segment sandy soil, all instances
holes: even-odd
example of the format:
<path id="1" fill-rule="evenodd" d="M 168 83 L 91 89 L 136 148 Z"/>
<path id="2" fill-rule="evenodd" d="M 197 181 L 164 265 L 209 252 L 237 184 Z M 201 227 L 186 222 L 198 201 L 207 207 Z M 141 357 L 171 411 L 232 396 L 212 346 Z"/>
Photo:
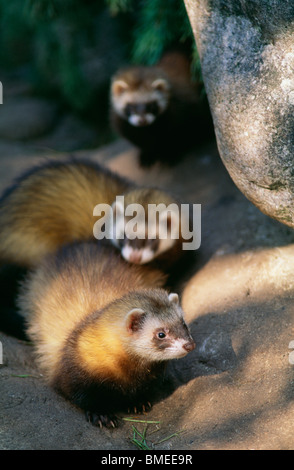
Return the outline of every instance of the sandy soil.
<path id="1" fill-rule="evenodd" d="M 175 168 L 167 169 L 157 165 L 148 171 L 139 168 L 134 149 L 119 141 L 105 149 L 83 153 L 138 182 L 173 189 L 183 201 L 202 204 L 202 242 L 192 269 L 183 273 L 178 286 L 186 316 L 197 344 L 196 349 L 185 358 L 171 363 L 168 369 L 174 390 L 159 401 L 143 419 L 161 422 L 157 424 L 148 424 L 146 437 L 149 447 L 160 450 L 231 449 L 294 449 L 294 367 L 289 360 L 289 342 L 294 339 L 294 234 L 290 229 L 265 216 L 244 197 L 233 184 L 221 162 L 214 144 L 202 148 L 188 155 Z M 113 431 L 97 429 L 85 421 L 84 415 L 46 386 L 33 360 L 32 346 L 0 333 L 0 338 L 3 345 L 3 364 L 0 368 L 0 449 L 80 449 L 129 450 L 138 448 L 131 441 L 133 434 L 131 422 L 124 422 L 120 428 Z M 31 146 L 0 142 L 0 176 L 1 190 L 22 170 L 52 154 Z M 140 432 L 144 429 L 145 424 L 141 423 L 135 425 Z"/>

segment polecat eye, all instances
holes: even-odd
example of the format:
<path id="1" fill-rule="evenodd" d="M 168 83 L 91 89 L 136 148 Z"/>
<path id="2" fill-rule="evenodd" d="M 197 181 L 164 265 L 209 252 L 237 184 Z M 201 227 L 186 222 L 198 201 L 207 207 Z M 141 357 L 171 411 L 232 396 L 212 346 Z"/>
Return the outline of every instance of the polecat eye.
<path id="1" fill-rule="evenodd" d="M 130 104 L 127 104 L 125 108 L 125 113 L 126 117 L 130 117 L 131 116 L 133 112 L 132 107 Z"/>
<path id="2" fill-rule="evenodd" d="M 159 339 L 164 339 L 166 336 L 167 335 L 163 332 L 159 332 L 157 335 Z"/>

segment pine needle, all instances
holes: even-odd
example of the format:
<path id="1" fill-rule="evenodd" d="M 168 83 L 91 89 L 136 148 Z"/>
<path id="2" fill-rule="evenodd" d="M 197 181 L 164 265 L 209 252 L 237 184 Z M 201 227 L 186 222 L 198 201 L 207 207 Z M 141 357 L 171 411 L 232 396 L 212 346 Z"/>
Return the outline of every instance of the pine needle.
<path id="1" fill-rule="evenodd" d="M 26 378 L 30 377 L 33 378 L 38 378 L 40 377 L 29 374 L 11 374 L 11 377 Z"/>
<path id="2" fill-rule="evenodd" d="M 159 441 L 153 444 L 156 445 L 160 444 L 170 439 L 175 436 L 177 436 L 185 431 L 183 430 L 179 431 L 178 431 L 172 434 L 167 437 L 162 439 Z"/>
<path id="3" fill-rule="evenodd" d="M 136 426 L 132 426 L 133 432 L 133 439 L 130 441 L 133 443 L 139 448 L 142 450 L 153 450 L 147 445 L 146 438 L 147 425 L 146 425 L 143 431 L 143 433 L 141 433 L 134 427 Z M 140 442 L 137 438 L 137 434 L 140 438 L 141 436 L 141 440 Z"/>
<path id="4" fill-rule="evenodd" d="M 143 420 L 142 419 L 130 418 L 122 418 L 122 420 L 132 422 L 136 422 L 150 424 L 160 424 L 160 421 Z"/>

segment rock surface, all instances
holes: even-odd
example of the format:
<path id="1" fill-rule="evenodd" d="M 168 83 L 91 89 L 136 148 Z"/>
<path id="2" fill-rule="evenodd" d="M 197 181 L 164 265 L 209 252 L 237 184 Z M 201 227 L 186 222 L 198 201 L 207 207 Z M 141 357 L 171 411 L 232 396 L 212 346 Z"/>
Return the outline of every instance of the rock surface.
<path id="1" fill-rule="evenodd" d="M 263 212 L 294 228 L 294 132 L 294 5 L 292 0 L 255 0 L 248 2 L 241 0 L 185 0 L 186 5 L 200 55 L 203 77 L 214 121 L 220 155 L 233 180 L 242 192 Z"/>

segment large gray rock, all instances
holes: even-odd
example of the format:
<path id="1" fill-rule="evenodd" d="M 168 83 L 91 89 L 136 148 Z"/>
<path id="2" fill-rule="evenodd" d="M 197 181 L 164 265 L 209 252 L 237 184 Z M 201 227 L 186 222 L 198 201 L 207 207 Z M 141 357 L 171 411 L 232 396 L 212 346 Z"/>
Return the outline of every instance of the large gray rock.
<path id="1" fill-rule="evenodd" d="M 231 177 L 240 190 L 264 213 L 292 227 L 294 226 L 294 69 L 294 0 L 184 0 L 191 23 L 200 55 L 203 77 L 214 121 L 220 155 Z"/>

